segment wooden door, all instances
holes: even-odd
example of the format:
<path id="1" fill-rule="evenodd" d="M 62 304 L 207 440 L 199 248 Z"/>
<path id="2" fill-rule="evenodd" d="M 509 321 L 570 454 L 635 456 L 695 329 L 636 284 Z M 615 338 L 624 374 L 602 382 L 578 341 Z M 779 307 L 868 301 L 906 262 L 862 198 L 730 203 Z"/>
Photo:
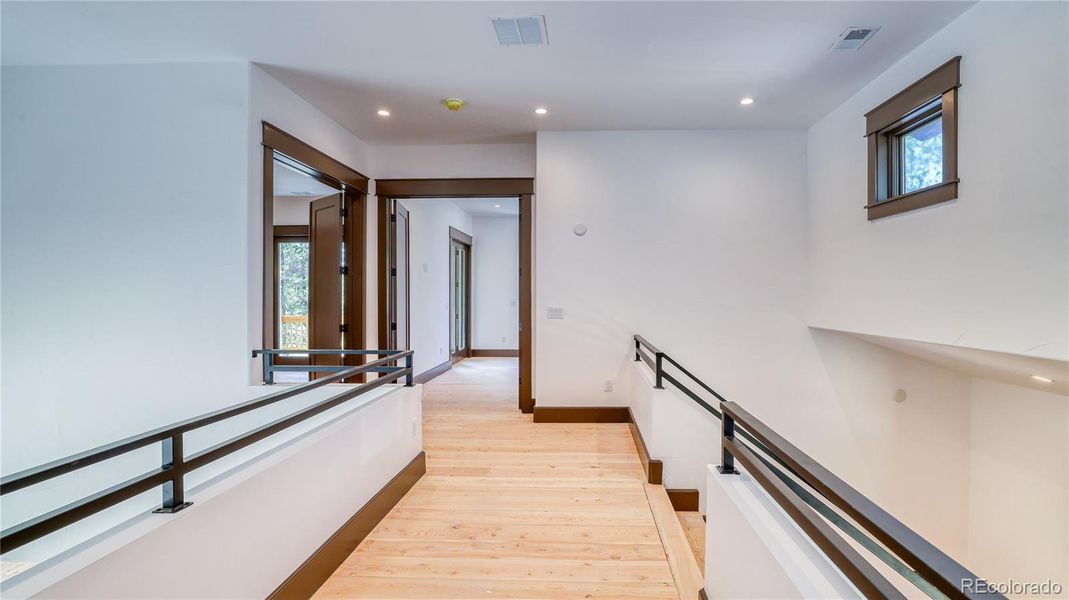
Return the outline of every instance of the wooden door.
<path id="1" fill-rule="evenodd" d="M 310 252 L 309 283 L 309 346 L 313 349 L 342 349 L 342 276 L 342 250 L 343 234 L 342 211 L 342 194 L 337 194 L 313 201 L 310 206 L 309 233 Z M 311 355 L 311 365 L 338 365 L 343 364 L 339 356 Z"/>
<path id="2" fill-rule="evenodd" d="M 391 309 L 392 319 L 389 349 L 406 350 L 411 349 L 410 326 L 410 304 L 409 211 L 401 204 L 395 201 L 394 206 L 392 242 L 393 246 L 391 272 L 392 305 Z"/>

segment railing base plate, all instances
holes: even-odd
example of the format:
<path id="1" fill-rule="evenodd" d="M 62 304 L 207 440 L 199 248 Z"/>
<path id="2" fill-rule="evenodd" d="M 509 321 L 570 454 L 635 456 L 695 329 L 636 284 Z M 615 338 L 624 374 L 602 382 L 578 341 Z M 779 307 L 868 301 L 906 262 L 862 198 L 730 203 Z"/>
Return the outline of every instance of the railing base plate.
<path id="1" fill-rule="evenodd" d="M 172 508 L 168 508 L 164 507 L 158 508 L 152 511 L 153 513 L 170 514 L 176 513 L 193 504 L 192 502 L 184 502 Z"/>
<path id="2" fill-rule="evenodd" d="M 717 465 L 716 468 L 719 473 L 726 475 L 730 474 L 731 475 L 737 475 L 741 473 L 734 468 L 726 469 L 721 465 Z"/>

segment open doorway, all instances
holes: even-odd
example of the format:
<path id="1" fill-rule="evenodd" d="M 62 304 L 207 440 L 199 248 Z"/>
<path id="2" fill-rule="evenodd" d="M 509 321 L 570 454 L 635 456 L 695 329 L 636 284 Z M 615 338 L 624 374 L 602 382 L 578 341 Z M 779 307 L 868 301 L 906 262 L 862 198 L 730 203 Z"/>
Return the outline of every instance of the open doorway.
<path id="1" fill-rule="evenodd" d="M 416 357 L 415 369 L 418 381 L 426 381 L 450 369 L 456 362 L 470 358 L 507 359 L 516 375 L 519 406 L 525 413 L 533 410 L 534 402 L 531 392 L 531 293 L 530 270 L 532 225 L 524 220 L 524 205 L 529 216 L 533 208 L 533 179 L 503 180 L 380 180 L 376 183 L 379 193 L 380 339 L 397 340 L 396 332 L 406 328 Z M 402 236 L 408 242 L 405 248 L 397 246 Z"/>
<path id="2" fill-rule="evenodd" d="M 273 363 L 282 367 L 307 367 L 302 371 L 280 371 L 274 377 L 274 381 L 305 381 L 316 376 L 314 367 L 362 363 L 362 357 L 312 353 L 308 350 L 364 349 L 364 264 L 365 260 L 364 209 L 367 178 L 271 125 L 264 123 L 264 316 L 263 347 L 293 351 L 276 356 Z"/>

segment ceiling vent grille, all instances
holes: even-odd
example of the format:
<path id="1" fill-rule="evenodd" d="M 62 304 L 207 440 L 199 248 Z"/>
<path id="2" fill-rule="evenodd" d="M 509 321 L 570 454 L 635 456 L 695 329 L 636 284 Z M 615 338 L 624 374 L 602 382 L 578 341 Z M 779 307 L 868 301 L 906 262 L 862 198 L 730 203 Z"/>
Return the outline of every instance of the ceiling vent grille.
<path id="1" fill-rule="evenodd" d="M 862 47 L 867 41 L 871 39 L 880 28 L 877 26 L 865 26 L 863 27 L 851 27 L 846 29 L 831 46 L 828 50 L 856 50 Z"/>
<path id="2" fill-rule="evenodd" d="M 548 45 L 544 16 L 510 17 L 492 18 L 492 24 L 499 43 L 505 46 L 528 45 Z"/>

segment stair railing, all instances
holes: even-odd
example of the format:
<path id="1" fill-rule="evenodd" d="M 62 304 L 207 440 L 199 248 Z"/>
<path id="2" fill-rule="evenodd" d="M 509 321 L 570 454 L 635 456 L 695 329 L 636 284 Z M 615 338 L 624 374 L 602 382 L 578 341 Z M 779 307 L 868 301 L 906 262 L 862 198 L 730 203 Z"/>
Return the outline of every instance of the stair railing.
<path id="1" fill-rule="evenodd" d="M 663 383 L 667 382 L 721 421 L 721 464 L 716 468 L 724 475 L 737 475 L 736 460 L 866 598 L 905 599 L 905 595 L 889 581 L 841 535 L 831 528 L 831 523 L 931 598 L 1006 598 L 981 579 L 799 449 L 736 403 L 725 398 L 640 335 L 634 335 L 635 361 L 643 361 L 653 371 L 656 389 L 664 389 Z M 686 381 L 715 398 L 707 400 L 665 369 L 666 364 L 675 367 Z"/>

